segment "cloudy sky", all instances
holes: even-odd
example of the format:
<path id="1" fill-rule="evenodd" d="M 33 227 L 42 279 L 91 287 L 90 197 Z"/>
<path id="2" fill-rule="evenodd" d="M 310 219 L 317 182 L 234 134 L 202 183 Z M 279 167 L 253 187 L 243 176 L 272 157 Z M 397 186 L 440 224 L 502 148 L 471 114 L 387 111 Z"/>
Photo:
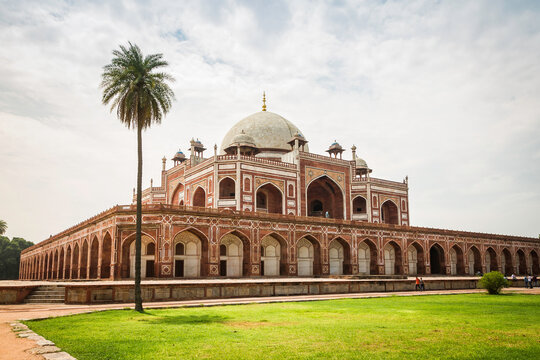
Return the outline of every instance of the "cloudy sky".
<path id="1" fill-rule="evenodd" d="M 540 3 L 516 1 L 370 1 L 170 1 L 141 2 L 99 1 L 0 1 L 0 217 L 9 223 L 8 236 L 21 236 L 35 243 L 116 204 L 129 204 L 136 178 L 136 134 L 122 126 L 100 101 L 100 76 L 104 65 L 110 62 L 112 50 L 129 41 L 138 44 L 145 53 L 163 53 L 176 80 L 173 86 L 177 99 L 167 119 L 144 134 L 144 184 L 148 187 L 151 177 L 158 183 L 163 155 L 170 158 L 179 147 L 186 151 L 189 138 L 198 137 L 210 150 L 234 123 L 260 109 L 263 89 L 268 93 L 268 109 L 294 122 L 308 138 L 312 152 L 322 153 L 335 140 L 348 149 L 354 144 L 373 170 L 373 176 L 398 181 L 409 175 L 411 221 L 412 225 L 538 237 L 540 227 Z"/>

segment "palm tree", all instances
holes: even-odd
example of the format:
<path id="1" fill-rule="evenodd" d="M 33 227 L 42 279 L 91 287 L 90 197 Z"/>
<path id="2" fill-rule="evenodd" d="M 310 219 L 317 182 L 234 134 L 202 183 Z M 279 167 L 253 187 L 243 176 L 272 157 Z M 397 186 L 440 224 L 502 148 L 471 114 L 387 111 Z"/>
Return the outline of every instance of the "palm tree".
<path id="1" fill-rule="evenodd" d="M 4 220 L 0 220 L 0 235 L 2 235 L 6 232 L 7 228 L 8 227 L 6 222 Z"/>
<path id="2" fill-rule="evenodd" d="M 137 178 L 136 240 L 135 272 L 135 311 L 143 312 L 140 283 L 141 279 L 141 232 L 142 208 L 141 203 L 142 185 L 142 131 L 150 127 L 153 122 L 159 124 L 164 116 L 171 109 L 174 94 L 166 81 L 175 81 L 169 74 L 154 71 L 168 65 L 161 54 L 155 54 L 144 56 L 137 45 L 129 43 L 128 47 L 120 46 L 120 50 L 114 50 L 112 53 L 114 57 L 109 65 L 104 66 L 101 85 L 103 89 L 102 103 L 106 105 L 111 103 L 111 113 L 115 108 L 118 119 L 129 128 L 135 128 L 137 132 L 138 163 Z"/>

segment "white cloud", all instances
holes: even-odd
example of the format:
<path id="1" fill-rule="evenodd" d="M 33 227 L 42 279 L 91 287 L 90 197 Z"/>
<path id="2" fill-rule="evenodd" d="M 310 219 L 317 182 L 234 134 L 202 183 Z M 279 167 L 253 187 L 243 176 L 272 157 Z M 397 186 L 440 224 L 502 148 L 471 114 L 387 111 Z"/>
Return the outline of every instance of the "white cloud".
<path id="1" fill-rule="evenodd" d="M 285 1 L 135 2 L 35 2 L 0 2 L 0 162 L 4 165 L 0 182 L 0 217 L 9 222 L 8 234 L 38 241 L 114 204 L 129 203 L 136 173 L 135 134 L 122 127 L 100 102 L 99 84 L 102 67 L 110 61 L 112 50 L 129 41 L 137 43 L 145 53 L 162 52 L 170 64 L 177 100 L 168 118 L 145 134 L 144 179 L 159 178 L 161 157 L 186 146 L 191 137 L 200 137 L 210 150 L 233 123 L 260 109 L 260 92 L 267 90 L 269 108 L 294 122 L 310 140 L 310 150 L 321 153 L 335 139 L 348 148 L 355 143 L 378 177 L 401 180 L 406 174 L 410 176 L 412 221 L 414 225 L 536 236 L 540 199 L 540 76 L 540 39 L 539 8 L 535 3 L 475 2 L 384 2 L 378 3 Z"/>

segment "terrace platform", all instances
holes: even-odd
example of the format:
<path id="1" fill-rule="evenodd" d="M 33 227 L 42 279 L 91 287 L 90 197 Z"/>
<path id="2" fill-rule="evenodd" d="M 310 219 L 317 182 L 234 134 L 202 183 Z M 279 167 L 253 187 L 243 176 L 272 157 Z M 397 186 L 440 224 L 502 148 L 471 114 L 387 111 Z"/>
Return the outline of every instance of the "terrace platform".
<path id="1" fill-rule="evenodd" d="M 244 278 L 232 279 L 142 280 L 142 294 L 144 302 L 159 302 L 192 300 L 284 296 L 337 294 L 409 291 L 415 289 L 415 277 L 387 277 L 383 276 L 366 278 L 347 276 L 346 277 L 294 278 Z M 0 304 L 8 304 L 23 303 L 34 291 L 44 287 L 56 286 L 65 290 L 64 303 L 69 304 L 130 303 L 134 301 L 134 285 L 132 280 L 115 281 L 0 281 Z M 431 277 L 423 276 L 426 290 L 448 290 L 477 289 L 479 278 L 471 276 L 463 277 Z M 523 280 L 518 280 L 511 286 L 523 286 Z"/>

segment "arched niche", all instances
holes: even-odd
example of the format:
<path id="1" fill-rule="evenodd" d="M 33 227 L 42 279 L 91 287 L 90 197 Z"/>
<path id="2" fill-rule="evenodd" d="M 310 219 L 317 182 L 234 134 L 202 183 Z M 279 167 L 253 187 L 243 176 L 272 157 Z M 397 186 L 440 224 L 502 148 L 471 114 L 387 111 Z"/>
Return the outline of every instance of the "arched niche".
<path id="1" fill-rule="evenodd" d="M 73 247 L 73 251 L 72 258 L 73 256 L 72 267 L 72 273 L 71 278 L 73 279 L 77 279 L 79 278 L 78 274 L 79 264 L 79 252 L 80 254 L 79 247 L 79 246 L 76 242 Z"/>
<path id="2" fill-rule="evenodd" d="M 505 249 L 502 250 L 501 255 L 501 268 L 504 274 L 506 275 L 510 275 L 514 273 L 513 268 L 512 256 L 509 250 L 505 248 Z"/>
<path id="3" fill-rule="evenodd" d="M 329 259 L 330 275 L 336 275 L 351 274 L 350 257 L 350 246 L 344 239 L 340 238 L 336 238 L 329 243 L 328 251 L 329 253 Z"/>
<path id="4" fill-rule="evenodd" d="M 399 214 L 397 205 L 392 201 L 390 200 L 386 200 L 381 206 L 381 221 L 382 223 L 391 224 L 399 224 Z"/>
<path id="5" fill-rule="evenodd" d="M 465 273 L 463 250 L 456 244 L 450 248 L 449 259 L 450 257 L 450 274 L 453 275 L 464 275 Z"/>
<path id="6" fill-rule="evenodd" d="M 179 277 L 194 278 L 199 277 L 204 273 L 204 269 L 206 265 L 203 259 L 203 253 L 207 253 L 208 244 L 206 238 L 190 230 L 185 230 L 175 235 L 173 242 L 173 277 Z"/>
<path id="7" fill-rule="evenodd" d="M 471 247 L 468 252 L 467 258 L 468 262 L 468 271 L 469 275 L 474 275 L 482 272 L 482 267 L 480 251 L 475 246 L 471 246 Z"/>
<path id="8" fill-rule="evenodd" d="M 519 275 L 527 275 L 528 271 L 527 272 L 527 267 L 525 253 L 520 249 L 516 252 L 517 266 L 517 271 Z"/>
<path id="9" fill-rule="evenodd" d="M 184 184 L 180 183 L 176 186 L 176 187 L 172 194 L 170 204 L 175 205 L 183 205 L 184 195 Z"/>
<path id="10" fill-rule="evenodd" d="M 431 274 L 438 274 L 442 275 L 446 274 L 446 267 L 444 249 L 438 244 L 436 243 L 431 246 L 430 251 Z"/>
<path id="11" fill-rule="evenodd" d="M 486 271 L 487 272 L 495 271 L 498 270 L 498 264 L 496 252 L 490 247 L 486 251 L 484 256 Z"/>
<path id="12" fill-rule="evenodd" d="M 358 256 L 359 274 L 364 275 L 378 275 L 377 258 L 377 249 L 375 243 L 368 239 L 364 239 L 358 246 Z"/>
<path id="13" fill-rule="evenodd" d="M 199 187 L 194 191 L 193 196 L 192 206 L 197 207 L 206 207 L 206 194 L 205 190 L 201 187 Z"/>
<path id="14" fill-rule="evenodd" d="M 112 247 L 112 239 L 108 231 L 104 237 L 102 241 L 102 252 L 101 259 L 102 257 L 101 272 L 101 279 L 107 279 L 111 278 L 111 269 Z"/>
<path id="15" fill-rule="evenodd" d="M 340 219 L 344 219 L 344 203 L 343 192 L 337 183 L 327 176 L 323 176 L 314 180 L 309 184 L 306 192 L 307 200 L 307 215 L 315 217 L 326 217 Z"/>
<path id="16" fill-rule="evenodd" d="M 256 211 L 261 212 L 283 214 L 283 194 L 274 184 L 268 183 L 257 189 L 256 194 Z"/>
<path id="17" fill-rule="evenodd" d="M 235 180 L 229 177 L 224 177 L 219 183 L 219 199 L 235 199 L 236 187 L 236 185 Z"/>
<path id="18" fill-rule="evenodd" d="M 81 254 L 80 260 L 81 258 L 80 265 L 80 279 L 86 279 L 87 277 L 88 254 L 89 248 L 87 240 L 86 239 L 82 241 Z"/>
<path id="19" fill-rule="evenodd" d="M 90 278 L 93 279 L 97 279 L 98 277 L 98 272 L 99 250 L 99 242 L 97 237 L 93 237 L 90 248 Z"/>
<path id="20" fill-rule="evenodd" d="M 399 245 L 393 241 L 388 242 L 383 249 L 384 257 L 385 275 L 393 275 L 402 273 L 402 266 L 401 249 Z"/>
<path id="21" fill-rule="evenodd" d="M 353 199 L 352 208 L 352 220 L 365 221 L 367 221 L 367 203 L 366 199 L 362 196 L 357 196 Z"/>
<path id="22" fill-rule="evenodd" d="M 157 257 L 156 245 L 154 239 L 148 235 L 143 233 L 141 237 L 141 278 L 155 277 L 156 273 L 155 269 Z M 136 243 L 135 240 L 136 236 L 133 234 L 123 241 L 122 250 L 121 277 L 124 278 L 135 278 L 135 263 L 136 251 L 135 247 Z"/>
<path id="23" fill-rule="evenodd" d="M 320 245 L 316 239 L 310 236 L 305 236 L 297 241 L 296 248 L 297 256 L 298 276 L 308 276 L 319 275 L 321 274 L 320 249 Z"/>
<path id="24" fill-rule="evenodd" d="M 535 274 L 539 274 L 540 272 L 539 256 L 535 250 L 531 250 L 529 254 L 530 273 Z"/>
<path id="25" fill-rule="evenodd" d="M 285 242 L 281 237 L 274 234 L 270 234 L 263 237 L 261 241 L 261 276 L 273 276 L 286 275 L 287 273 L 286 265 L 287 257 L 287 246 Z"/>
<path id="26" fill-rule="evenodd" d="M 425 264 L 424 252 L 423 248 L 417 242 L 413 242 L 407 249 L 408 267 L 408 275 L 421 275 L 425 274 L 425 267 L 424 262 Z"/>
<path id="27" fill-rule="evenodd" d="M 239 277 L 245 274 L 246 276 L 247 267 L 244 262 L 249 262 L 249 242 L 245 247 L 242 239 L 237 233 L 233 232 L 225 235 L 221 238 L 219 247 L 220 251 L 220 276 L 233 277 Z M 244 252 L 246 252 L 246 257 L 244 256 Z"/>

